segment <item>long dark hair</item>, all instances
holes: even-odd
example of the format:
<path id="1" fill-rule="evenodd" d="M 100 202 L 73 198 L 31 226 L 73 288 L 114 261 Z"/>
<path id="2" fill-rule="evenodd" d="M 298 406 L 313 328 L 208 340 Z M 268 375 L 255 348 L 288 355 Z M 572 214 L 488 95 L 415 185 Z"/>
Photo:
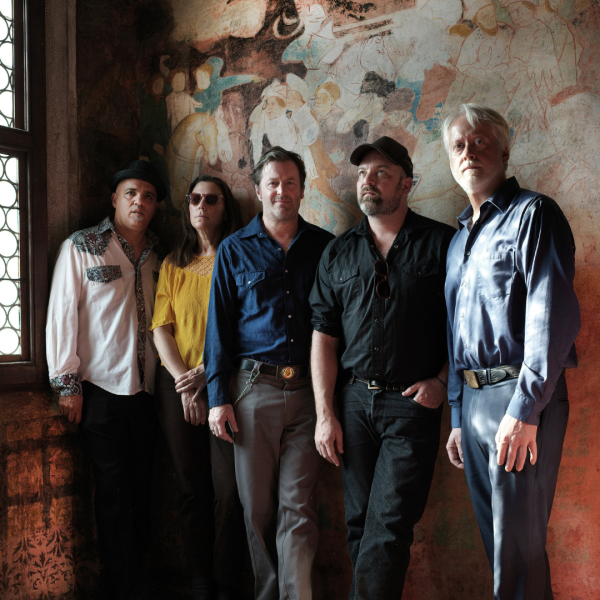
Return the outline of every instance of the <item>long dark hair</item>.
<path id="1" fill-rule="evenodd" d="M 191 224 L 189 206 L 188 201 L 184 200 L 181 213 L 182 234 L 175 243 L 174 248 L 167 261 L 180 268 L 187 266 L 200 251 L 197 233 Z M 197 184 L 203 182 L 213 182 L 220 188 L 225 199 L 225 213 L 218 245 L 226 237 L 239 229 L 241 225 L 241 216 L 239 206 L 227 184 L 219 178 L 208 175 L 203 175 L 196 178 L 190 185 L 188 193 L 192 193 Z"/>

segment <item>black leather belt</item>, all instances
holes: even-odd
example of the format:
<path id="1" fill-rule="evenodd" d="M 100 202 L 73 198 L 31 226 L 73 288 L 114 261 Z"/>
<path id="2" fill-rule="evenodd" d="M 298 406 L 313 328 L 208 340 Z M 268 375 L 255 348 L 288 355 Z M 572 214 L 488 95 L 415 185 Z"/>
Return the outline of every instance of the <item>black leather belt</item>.
<path id="1" fill-rule="evenodd" d="M 299 379 L 303 379 L 310 376 L 309 366 L 289 365 L 273 365 L 265 363 L 260 363 L 258 373 L 286 380 Z M 237 368 L 248 371 L 253 371 L 257 362 L 257 361 L 251 359 L 243 358 L 237 362 Z"/>
<path id="2" fill-rule="evenodd" d="M 505 365 L 498 367 L 489 369 L 473 370 L 463 370 L 465 380 L 468 386 L 474 389 L 478 389 L 485 385 L 492 385 L 504 380 L 508 380 L 518 378 L 521 369 L 521 365 Z"/>
<path id="3" fill-rule="evenodd" d="M 404 392 L 409 386 L 393 384 L 377 380 L 364 380 L 354 376 L 350 380 L 351 384 L 356 381 L 366 385 L 369 390 L 374 390 L 397 391 Z"/>

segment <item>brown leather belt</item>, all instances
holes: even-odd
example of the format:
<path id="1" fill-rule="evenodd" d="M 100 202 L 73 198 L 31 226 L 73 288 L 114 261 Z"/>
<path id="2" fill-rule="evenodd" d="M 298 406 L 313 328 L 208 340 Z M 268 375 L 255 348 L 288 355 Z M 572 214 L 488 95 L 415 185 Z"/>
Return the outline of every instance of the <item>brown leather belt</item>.
<path id="1" fill-rule="evenodd" d="M 504 365 L 500 367 L 476 370 L 463 370 L 465 381 L 468 386 L 474 389 L 478 389 L 485 385 L 493 385 L 501 381 L 518 378 L 521 369 L 521 365 Z"/>
<path id="2" fill-rule="evenodd" d="M 310 376 L 310 371 L 308 366 L 292 365 L 273 365 L 265 363 L 260 363 L 260 367 L 258 369 L 258 373 L 285 380 L 300 379 L 304 379 Z M 257 361 L 246 358 L 241 358 L 237 364 L 237 368 L 248 371 L 253 371 L 257 362 Z"/>
<path id="3" fill-rule="evenodd" d="M 369 390 L 374 390 L 397 391 L 404 392 L 409 386 L 393 384 L 377 380 L 364 380 L 359 378 L 353 375 L 349 383 L 353 383 L 355 381 L 365 384 Z"/>

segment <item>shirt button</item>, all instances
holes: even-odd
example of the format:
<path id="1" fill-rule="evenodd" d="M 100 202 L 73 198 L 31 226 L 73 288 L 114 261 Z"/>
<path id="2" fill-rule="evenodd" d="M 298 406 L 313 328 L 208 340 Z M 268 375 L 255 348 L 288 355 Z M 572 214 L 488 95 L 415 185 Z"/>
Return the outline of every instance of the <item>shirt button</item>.
<path id="1" fill-rule="evenodd" d="M 279 253 L 280 252 L 283 250 L 280 248 L 277 249 Z"/>
<path id="2" fill-rule="evenodd" d="M 398 247 L 398 245 L 394 245 L 394 248 L 397 249 Z"/>
<path id="3" fill-rule="evenodd" d="M 469 256 L 471 255 L 471 252 L 469 251 L 467 251 L 466 255 Z"/>
<path id="4" fill-rule="evenodd" d="M 286 268 L 285 273 L 288 273 L 288 271 Z"/>
<path id="5" fill-rule="evenodd" d="M 248 283 L 249 286 L 251 284 L 251 280 L 249 280 Z"/>
<path id="6" fill-rule="evenodd" d="M 379 319 L 375 319 L 375 322 L 378 323 L 379 323 Z"/>
<path id="7" fill-rule="evenodd" d="M 373 349 L 377 352 L 380 350 L 378 349 L 380 348 L 376 347 Z"/>
<path id="8" fill-rule="evenodd" d="M 288 291 L 286 291 L 286 294 L 290 294 L 290 292 Z"/>
<path id="9" fill-rule="evenodd" d="M 372 248 L 374 248 L 374 245 L 372 244 L 369 246 Z"/>
<path id="10" fill-rule="evenodd" d="M 288 318 L 291 319 L 292 317 L 292 315 L 288 315 Z"/>
<path id="11" fill-rule="evenodd" d="M 289 340 L 293 343 L 294 341 L 294 339 Z"/>

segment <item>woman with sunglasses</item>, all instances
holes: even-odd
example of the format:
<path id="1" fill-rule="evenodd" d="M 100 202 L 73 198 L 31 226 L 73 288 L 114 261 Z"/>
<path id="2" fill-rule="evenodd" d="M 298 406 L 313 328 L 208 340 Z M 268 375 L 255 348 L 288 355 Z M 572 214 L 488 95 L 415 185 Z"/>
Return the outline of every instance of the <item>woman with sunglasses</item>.
<path id="1" fill-rule="evenodd" d="M 208 434 L 206 422 L 207 412 L 205 395 L 206 381 L 203 363 L 203 350 L 212 271 L 218 246 L 224 238 L 237 230 L 241 224 L 240 210 L 227 184 L 218 178 L 204 175 L 192 182 L 182 208 L 182 230 L 173 251 L 164 261 L 159 274 L 152 325 L 155 344 L 161 359 L 161 365 L 157 370 L 154 396 L 158 415 L 173 461 L 179 494 L 183 546 L 191 575 L 194 600 L 213 598 L 212 563 L 221 596 L 233 599 L 233 585 L 241 572 L 245 542 L 245 528 L 235 480 L 232 445 Z M 210 477 L 211 462 L 215 494 L 214 513 L 214 560 L 212 547 L 213 531 L 213 499 Z"/>

